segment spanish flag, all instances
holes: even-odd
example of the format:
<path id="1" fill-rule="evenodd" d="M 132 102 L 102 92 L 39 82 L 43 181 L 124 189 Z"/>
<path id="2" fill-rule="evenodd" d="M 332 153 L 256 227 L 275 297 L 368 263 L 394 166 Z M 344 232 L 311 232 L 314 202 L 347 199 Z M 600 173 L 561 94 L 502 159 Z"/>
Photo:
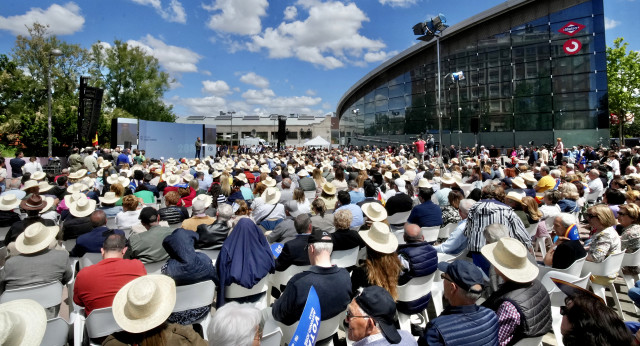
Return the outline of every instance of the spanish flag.
<path id="1" fill-rule="evenodd" d="M 94 147 L 98 146 L 99 142 L 98 141 L 98 133 L 96 132 L 95 136 L 92 142 L 92 144 Z"/>

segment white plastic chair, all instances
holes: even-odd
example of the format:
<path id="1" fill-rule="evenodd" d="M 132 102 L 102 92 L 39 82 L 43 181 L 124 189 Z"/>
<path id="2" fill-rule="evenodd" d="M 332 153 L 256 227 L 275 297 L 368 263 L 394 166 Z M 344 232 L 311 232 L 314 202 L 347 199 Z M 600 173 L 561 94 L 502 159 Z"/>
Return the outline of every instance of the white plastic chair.
<path id="1" fill-rule="evenodd" d="M 404 212 L 399 212 L 387 217 L 387 221 L 388 221 L 390 225 L 403 225 L 407 220 L 409 216 L 411 211 L 408 211 Z"/>
<path id="2" fill-rule="evenodd" d="M 439 239 L 448 238 L 458 225 L 457 223 L 450 223 L 445 226 L 446 227 L 440 228 L 438 236 Z"/>
<path id="3" fill-rule="evenodd" d="M 4 240 L 10 228 L 10 226 L 6 226 L 8 227 L 0 227 L 0 240 Z"/>
<path id="4" fill-rule="evenodd" d="M 453 255 L 443 253 L 439 253 L 437 254 L 438 258 L 438 263 L 442 262 L 446 262 L 451 263 L 456 260 L 461 259 L 462 259 L 467 255 L 468 251 L 468 249 L 464 249 L 464 250 L 457 254 Z"/>
<path id="5" fill-rule="evenodd" d="M 320 324 L 316 339 L 318 341 L 326 339 L 330 337 L 336 333 L 340 324 L 345 318 L 345 312 L 342 312 L 337 315 L 327 320 L 322 320 Z M 281 329 L 283 334 L 281 344 L 288 344 L 291 340 L 293 336 L 298 325 L 298 322 L 288 326 L 276 321 L 277 326 Z M 327 345 L 333 345 L 332 339 Z"/>
<path id="6" fill-rule="evenodd" d="M 359 247 L 354 247 L 354 248 L 346 250 L 337 251 L 333 251 L 331 255 L 331 264 L 342 268 L 346 268 L 357 265 L 358 251 L 359 253 Z"/>
<path id="7" fill-rule="evenodd" d="M 553 271 L 570 275 L 577 277 L 581 275 L 584 264 L 586 260 L 586 256 L 577 260 L 569 267 L 565 269 L 559 269 L 546 266 L 538 264 L 539 273 L 538 274 L 538 278 L 541 282 L 543 278 L 548 272 Z"/>
<path id="8" fill-rule="evenodd" d="M 213 281 L 209 280 L 190 285 L 178 286 L 176 288 L 176 302 L 172 312 L 179 312 L 212 305 L 215 295 L 215 285 Z M 211 319 L 211 313 L 208 313 L 204 318 L 194 322 L 201 325 L 205 335 L 205 339 L 207 339 L 206 332 Z"/>
<path id="9" fill-rule="evenodd" d="M 106 228 L 107 227 L 109 229 L 117 229 L 116 218 L 114 217 L 109 217 L 111 218 L 107 218 Z"/>
<path id="10" fill-rule="evenodd" d="M 640 248 L 633 253 L 624 253 L 623 259 L 621 267 L 631 267 L 640 266 Z M 629 274 L 621 273 L 624 279 L 628 290 L 634 287 L 636 281 L 640 280 L 639 274 Z M 638 310 L 634 303 L 633 305 L 635 313 L 638 313 Z"/>
<path id="11" fill-rule="evenodd" d="M 405 284 L 397 287 L 398 297 L 397 301 L 402 302 L 410 302 L 423 297 L 432 291 L 433 281 L 434 283 L 434 276 L 439 272 L 437 271 L 429 275 L 413 278 Z M 407 331 L 411 332 L 410 320 L 410 316 L 398 311 L 397 312 L 400 328 Z M 425 321 L 429 321 L 426 312 L 424 310 L 418 314 L 425 316 Z"/>
<path id="12" fill-rule="evenodd" d="M 85 253 L 79 260 L 79 269 L 93 265 L 101 261 L 102 257 L 101 253 Z"/>
<path id="13" fill-rule="evenodd" d="M 542 342 L 543 336 L 537 336 L 539 337 L 526 338 L 522 339 L 513 345 L 516 346 L 538 346 L 542 344 Z"/>
<path id="14" fill-rule="evenodd" d="M 534 237 L 536 235 L 537 231 L 538 223 L 533 223 L 535 224 L 530 224 L 530 226 L 526 228 L 526 230 L 531 237 Z"/>
<path id="15" fill-rule="evenodd" d="M 167 262 L 165 261 L 158 261 L 160 262 L 149 263 L 145 263 L 144 266 L 147 272 L 147 274 L 160 274 L 160 273 L 162 266 Z"/>
<path id="16" fill-rule="evenodd" d="M 270 276 L 270 287 L 267 294 L 269 299 L 269 303 L 272 303 L 272 299 L 271 292 L 273 287 L 278 288 L 276 289 L 281 290 L 282 286 L 286 286 L 287 282 L 296 274 L 307 270 L 312 266 L 297 266 L 291 265 L 286 270 L 282 271 L 277 271 Z"/>
<path id="17" fill-rule="evenodd" d="M 404 230 L 397 230 L 399 231 L 394 231 L 393 233 L 396 237 L 398 241 L 398 245 L 402 245 L 406 243 L 403 236 L 404 236 Z"/>
<path id="18" fill-rule="evenodd" d="M 620 253 L 609 255 L 602 263 L 596 263 L 585 260 L 582 270 L 583 277 L 587 272 L 597 276 L 605 276 L 616 275 L 620 270 L 625 253 Z M 612 283 L 608 285 L 621 318 L 624 319 L 624 315 L 614 284 Z M 594 293 L 600 297 L 606 302 L 605 292 L 607 287 L 596 284 L 590 281 L 589 284 L 592 288 Z"/>
<path id="19" fill-rule="evenodd" d="M 257 283 L 251 288 L 245 288 L 235 283 L 230 285 L 226 287 L 225 292 L 225 299 L 234 299 L 241 298 L 254 295 L 259 293 L 263 293 L 263 297 L 254 304 L 255 307 L 259 309 L 263 309 L 267 307 L 268 299 L 268 295 L 264 292 L 268 292 L 269 284 L 269 275 L 267 275 Z"/>
<path id="20" fill-rule="evenodd" d="M 122 328 L 117 324 L 113 315 L 111 306 L 106 308 L 96 309 L 92 311 L 90 315 L 86 317 L 85 323 L 87 334 L 90 339 L 101 338 L 122 330 Z"/>
<path id="21" fill-rule="evenodd" d="M 432 227 L 423 227 L 421 228 L 422 234 L 424 238 L 424 241 L 429 243 L 433 243 L 437 241 L 439 233 L 440 233 L 440 227 L 438 226 L 434 226 Z"/>
<path id="22" fill-rule="evenodd" d="M 549 293 L 550 294 L 552 318 L 552 326 L 556 341 L 558 346 L 563 346 L 560 326 L 561 326 L 562 317 L 560 314 L 560 307 L 564 305 L 564 300 L 566 296 L 550 279 L 554 278 L 569 282 L 586 289 L 589 279 L 590 273 L 581 278 L 570 274 L 554 271 L 550 271 L 546 273 L 541 281 Z"/>
<path id="23" fill-rule="evenodd" d="M 305 198 L 306 198 L 310 201 L 308 202 L 313 202 L 315 200 L 316 196 L 316 191 L 314 190 L 312 191 L 304 191 Z"/>
<path id="24" fill-rule="evenodd" d="M 42 345 L 51 346 L 63 346 L 67 344 L 67 342 L 70 326 L 64 319 L 60 317 L 56 317 L 48 320 L 44 336 L 42 340 Z"/>
<path id="25" fill-rule="evenodd" d="M 63 285 L 58 281 L 52 281 L 54 282 L 7 290 L 0 296 L 0 303 L 3 303 L 19 299 L 31 299 L 37 302 L 46 309 L 52 307 L 59 306 L 62 301 L 62 295 Z"/>
<path id="26" fill-rule="evenodd" d="M 280 346 L 282 340 L 283 334 L 282 329 L 276 325 L 274 319 L 268 319 L 265 323 L 263 330 L 262 337 L 260 344 L 262 346 Z"/>

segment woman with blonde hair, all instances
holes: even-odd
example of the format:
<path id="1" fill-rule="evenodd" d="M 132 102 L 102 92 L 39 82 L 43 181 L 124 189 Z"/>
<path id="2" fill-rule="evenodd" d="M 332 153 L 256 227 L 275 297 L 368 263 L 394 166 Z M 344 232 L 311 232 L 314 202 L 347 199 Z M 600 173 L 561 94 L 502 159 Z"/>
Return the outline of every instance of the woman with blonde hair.
<path id="1" fill-rule="evenodd" d="M 319 168 L 315 168 L 312 173 L 312 177 L 315 183 L 316 189 L 316 196 L 320 195 L 321 194 L 323 185 L 327 182 L 325 178 L 322 176 L 322 172 Z"/>
<path id="2" fill-rule="evenodd" d="M 539 222 L 543 215 L 541 211 L 539 210 L 537 201 L 532 197 L 527 196 L 522 198 L 523 210 L 527 216 L 530 223 L 535 223 Z"/>
<path id="3" fill-rule="evenodd" d="M 115 184 L 110 185 L 110 191 L 115 193 L 115 195 L 120 198 L 119 199 L 115 204 L 117 206 L 122 206 L 122 199 L 124 195 L 125 191 L 125 189 L 123 185 L 119 183 L 115 183 Z"/>
<path id="4" fill-rule="evenodd" d="M 559 188 L 562 195 L 561 200 L 559 200 L 557 204 L 560 208 L 561 212 L 565 212 L 570 213 L 578 212 L 580 209 L 577 204 L 577 200 L 581 197 L 580 196 L 576 187 L 573 183 L 563 183 Z"/>
<path id="5" fill-rule="evenodd" d="M 128 195 L 123 197 L 123 200 L 122 204 L 123 210 L 116 215 L 116 224 L 118 229 L 128 229 L 139 222 L 140 209 L 138 209 L 140 202 L 138 198 L 134 195 Z"/>
<path id="6" fill-rule="evenodd" d="M 620 235 L 621 249 L 627 253 L 632 253 L 640 249 L 640 207 L 633 203 L 629 204 L 621 205 L 619 209 L 617 218 L 618 222 L 617 230 Z M 624 273 L 633 274 L 640 274 L 640 268 L 636 266 L 630 267 L 622 267 Z"/>
<path id="7" fill-rule="evenodd" d="M 640 191 L 636 190 L 628 190 L 625 195 L 627 204 L 635 204 L 640 206 Z"/>
<path id="8" fill-rule="evenodd" d="M 369 177 L 366 170 L 359 170 L 358 175 L 356 179 L 357 184 L 359 189 L 363 189 L 364 185 L 364 183 Z"/>
<path id="9" fill-rule="evenodd" d="M 231 186 L 231 182 L 230 175 L 227 171 L 223 171 L 220 177 L 220 182 L 221 192 L 225 197 L 229 197 L 232 191 Z"/>
<path id="10" fill-rule="evenodd" d="M 311 205 L 310 201 L 306 198 L 304 191 L 302 188 L 299 187 L 294 189 L 293 197 L 293 201 L 297 203 L 298 216 L 300 214 L 307 213 L 307 214 L 311 212 Z"/>
<path id="11" fill-rule="evenodd" d="M 597 204 L 587 209 L 587 219 L 592 230 L 587 257 L 587 261 L 598 263 L 602 262 L 610 255 L 621 252 L 621 244 L 620 237 L 614 228 L 616 224 L 616 220 L 610 208 L 604 204 Z M 606 286 L 615 280 L 616 274 L 609 277 L 592 276 L 592 282 Z"/>

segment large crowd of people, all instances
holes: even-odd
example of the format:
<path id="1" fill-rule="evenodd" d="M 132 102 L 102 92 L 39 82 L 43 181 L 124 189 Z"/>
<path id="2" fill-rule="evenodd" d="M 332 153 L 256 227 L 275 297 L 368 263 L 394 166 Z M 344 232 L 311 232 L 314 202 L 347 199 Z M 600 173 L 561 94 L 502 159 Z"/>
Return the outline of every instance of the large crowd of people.
<path id="1" fill-rule="evenodd" d="M 620 252 L 635 253 L 640 247 L 640 147 L 610 150 L 585 146 L 565 147 L 560 137 L 554 146 L 464 150 L 452 146 L 440 151 L 431 138 L 396 147 L 348 147 L 336 149 L 289 148 L 278 151 L 265 147 L 201 158 L 196 141 L 196 158 L 170 158 L 163 160 L 146 157 L 144 150 L 90 148 L 73 150 L 60 174 L 45 173 L 35 157 L 25 161 L 21 151 L 9 161 L 10 175 L 0 158 L 0 229 L 4 230 L 0 252 L 0 292 L 55 282 L 72 286 L 70 299 L 88 316 L 97 309 L 110 308 L 120 331 L 93 341 L 108 345 L 259 345 L 266 325 L 273 323 L 288 327 L 300 321 L 312 286 L 319 298 L 321 322 L 340 317 L 340 332 L 326 337 L 317 343 L 368 345 L 511 345 L 552 332 L 552 301 L 539 273 L 543 269 L 565 270 L 581 260 L 599 263 Z M 640 345 L 640 324 L 623 320 L 602 298 L 590 291 L 553 279 L 567 297 L 562 308 L 562 339 L 565 345 Z M 39 345 L 49 320 L 59 314 L 60 306 L 44 308 L 28 300 L 0 303 L 0 344 Z M 216 290 L 212 304 L 175 312 L 176 288 L 213 280 Z M 233 284 L 250 289 L 275 273 L 298 268 L 286 284 L 239 298 L 228 294 Z M 607 286 L 624 273 L 637 277 L 640 271 L 640 263 L 623 266 L 618 273 L 588 278 L 593 284 Z M 358 260 L 344 267 L 331 264 L 334 251 L 358 251 Z M 407 301 L 402 292 L 422 278 L 431 278 L 419 298 Z M 424 313 L 431 303 L 438 316 L 418 325 L 400 317 Z M 629 298 L 640 307 L 640 281 L 629 290 Z M 199 323 L 211 315 L 207 329 Z M 91 255 L 93 265 L 84 264 Z"/>

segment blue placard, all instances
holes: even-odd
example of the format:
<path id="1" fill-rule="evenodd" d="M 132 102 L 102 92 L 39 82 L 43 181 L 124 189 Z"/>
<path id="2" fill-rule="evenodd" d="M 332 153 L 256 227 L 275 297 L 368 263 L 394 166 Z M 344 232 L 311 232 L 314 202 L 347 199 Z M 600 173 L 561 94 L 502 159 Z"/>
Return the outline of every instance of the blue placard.
<path id="1" fill-rule="evenodd" d="M 319 301 L 315 288 L 311 286 L 304 309 L 300 318 L 300 320 L 293 336 L 288 346 L 299 346 L 297 345 L 311 346 L 315 345 L 317 336 L 321 322 L 321 313 Z"/>
<path id="2" fill-rule="evenodd" d="M 272 253 L 275 258 L 278 258 L 281 253 L 283 248 L 283 244 L 279 243 L 275 243 L 271 245 L 271 249 Z"/>

